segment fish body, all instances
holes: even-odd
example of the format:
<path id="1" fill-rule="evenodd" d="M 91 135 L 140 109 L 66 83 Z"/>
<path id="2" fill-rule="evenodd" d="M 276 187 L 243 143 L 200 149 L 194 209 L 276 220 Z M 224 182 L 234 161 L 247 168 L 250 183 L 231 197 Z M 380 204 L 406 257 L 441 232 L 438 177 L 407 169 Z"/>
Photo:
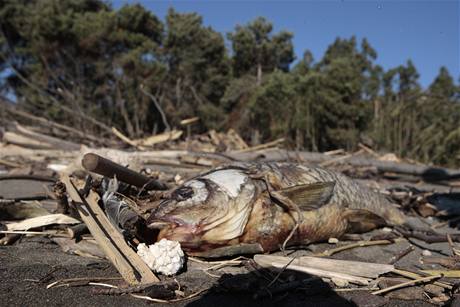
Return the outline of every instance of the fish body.
<path id="1" fill-rule="evenodd" d="M 179 241 L 183 249 L 190 254 L 213 257 L 226 256 L 243 253 L 278 251 L 288 237 L 287 245 L 302 245 L 325 240 L 331 237 L 339 237 L 348 232 L 363 232 L 387 224 L 397 225 L 404 223 L 404 215 L 389 202 L 384 196 L 361 185 L 342 174 L 321 168 L 289 163 L 279 163 L 241 164 L 237 163 L 219 168 L 189 180 L 179 187 L 153 211 L 148 221 L 151 227 L 161 228 L 158 240 L 163 238 Z"/>

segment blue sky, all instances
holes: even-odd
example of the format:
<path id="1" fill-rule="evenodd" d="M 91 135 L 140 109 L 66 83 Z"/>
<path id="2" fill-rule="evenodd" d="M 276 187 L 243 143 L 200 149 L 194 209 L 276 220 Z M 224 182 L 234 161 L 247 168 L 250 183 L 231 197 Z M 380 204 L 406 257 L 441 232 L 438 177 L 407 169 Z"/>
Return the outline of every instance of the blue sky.
<path id="1" fill-rule="evenodd" d="M 112 2 L 115 9 L 126 3 L 140 3 L 163 20 L 169 7 L 173 7 L 180 12 L 196 12 L 203 16 L 204 23 L 221 32 L 226 33 L 233 30 L 236 24 L 245 24 L 258 16 L 264 16 L 274 23 L 275 31 L 288 30 L 294 33 L 294 44 L 296 56 L 300 58 L 305 50 L 309 49 L 317 60 L 321 58 L 328 45 L 337 37 L 348 38 L 353 35 L 360 39 L 366 37 L 378 53 L 377 63 L 387 69 L 405 63 L 409 58 L 413 61 L 420 74 L 420 83 L 424 86 L 429 85 L 437 74 L 441 66 L 446 66 L 458 83 L 460 73 L 460 38 L 459 27 L 460 1 L 420 1 L 375 1 L 371 0 L 351 1 L 344 0 L 340 1 L 264 1 L 260 0 L 246 1 L 239 0 L 229 1 L 216 0 L 200 1 L 196 0 L 168 1 L 161 0 L 139 1 L 116 0 Z"/>

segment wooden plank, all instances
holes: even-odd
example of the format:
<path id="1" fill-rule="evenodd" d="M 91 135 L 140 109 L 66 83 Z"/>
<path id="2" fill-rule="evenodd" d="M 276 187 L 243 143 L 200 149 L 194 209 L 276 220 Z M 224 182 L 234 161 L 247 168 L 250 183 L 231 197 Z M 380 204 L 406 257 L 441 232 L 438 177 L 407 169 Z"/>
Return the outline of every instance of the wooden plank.
<path id="1" fill-rule="evenodd" d="M 394 270 L 394 266 L 387 264 L 372 263 L 357 261 L 331 259 L 320 257 L 303 256 L 292 260 L 292 258 L 280 256 L 266 255 L 256 255 L 257 259 L 263 259 L 264 261 L 275 262 L 286 266 L 290 262 L 295 265 L 340 273 L 369 278 L 377 278 L 379 275 L 390 272 Z"/>
<path id="2" fill-rule="evenodd" d="M 279 261 L 274 261 L 265 255 L 254 255 L 254 261 L 261 266 L 267 268 L 272 267 L 284 270 L 284 269 L 297 271 L 321 277 L 342 279 L 355 284 L 362 285 L 368 285 L 369 281 L 368 279 L 353 275 L 318 269 L 309 267 L 305 267 L 300 265 L 294 265 L 289 263 L 289 257 L 287 264 L 284 260 L 281 264 Z"/>
<path id="3" fill-rule="evenodd" d="M 86 200 L 89 206 L 96 216 L 98 220 L 102 225 L 119 249 L 132 265 L 140 275 L 140 284 L 146 284 L 155 282 L 159 282 L 159 280 L 152 271 L 147 265 L 137 254 L 132 248 L 128 246 L 124 238 L 121 233 L 117 231 L 115 227 L 112 225 L 103 211 L 98 204 L 100 198 L 98 194 L 91 190 Z"/>
<path id="4" fill-rule="evenodd" d="M 83 221 L 86 225 L 97 242 L 108 258 L 127 282 L 132 285 L 155 282 L 159 281 L 155 275 L 150 270 L 144 262 L 145 267 L 141 269 L 141 273 L 137 269 L 121 251 L 129 248 L 123 238 L 120 242 L 119 236 L 113 238 L 109 237 L 107 231 L 104 227 L 107 223 L 102 224 L 97 218 L 105 216 L 99 207 L 98 214 L 92 211 L 97 206 L 97 200 L 94 204 L 95 196 L 91 195 L 87 198 L 91 202 L 91 206 L 86 200 L 83 200 L 68 176 L 64 176 L 60 179 L 66 186 L 67 192 L 77 206 L 77 209 Z M 134 254 L 140 261 L 142 261 L 136 253 L 132 249 L 130 255 Z M 145 268 L 149 269 L 150 272 L 145 273 Z M 107 217 L 105 220 L 108 222 Z"/>

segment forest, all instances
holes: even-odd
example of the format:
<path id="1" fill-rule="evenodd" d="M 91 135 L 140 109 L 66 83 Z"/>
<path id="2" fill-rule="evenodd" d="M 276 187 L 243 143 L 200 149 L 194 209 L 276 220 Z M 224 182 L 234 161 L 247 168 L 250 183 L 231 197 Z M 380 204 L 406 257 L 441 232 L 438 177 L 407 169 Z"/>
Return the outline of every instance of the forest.
<path id="1" fill-rule="evenodd" d="M 299 150 L 326 151 L 341 148 L 352 152 L 361 143 L 379 152 L 387 152 L 423 162 L 449 166 L 459 166 L 460 155 L 460 85 L 445 67 L 440 67 L 438 75 L 426 89 L 418 83 L 419 73 L 410 59 L 398 66 L 387 70 L 376 64 L 378 53 L 366 39 L 359 41 L 354 37 L 338 38 L 330 44 L 321 59 L 314 59 L 310 51 L 305 50 L 302 58 L 296 59 L 292 40 L 294 34 L 286 31 L 274 32 L 272 23 L 264 17 L 257 18 L 246 24 L 238 25 L 229 33 L 220 33 L 205 25 L 201 16 L 195 13 L 180 13 L 171 8 L 163 20 L 139 4 L 124 6 L 116 10 L 103 0 L 72 0 L 16 1 L 0 0 L 0 98 L 29 112 L 103 137 L 111 133 L 110 127 L 115 127 L 129 137 L 137 138 L 166 131 L 178 126 L 181 120 L 196 116 L 200 119 L 193 132 L 202 132 L 211 129 L 222 131 L 233 128 L 248 142 L 256 144 L 284 136 L 288 148 Z"/>

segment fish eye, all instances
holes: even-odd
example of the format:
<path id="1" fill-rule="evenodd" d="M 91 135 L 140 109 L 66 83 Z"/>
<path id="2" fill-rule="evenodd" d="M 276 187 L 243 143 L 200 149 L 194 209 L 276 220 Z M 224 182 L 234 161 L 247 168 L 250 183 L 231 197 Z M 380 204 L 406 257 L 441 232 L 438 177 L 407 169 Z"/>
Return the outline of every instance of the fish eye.
<path id="1" fill-rule="evenodd" d="M 182 186 L 177 189 L 172 193 L 172 197 L 177 201 L 182 201 L 192 197 L 194 195 L 193 188 L 188 186 Z"/>

